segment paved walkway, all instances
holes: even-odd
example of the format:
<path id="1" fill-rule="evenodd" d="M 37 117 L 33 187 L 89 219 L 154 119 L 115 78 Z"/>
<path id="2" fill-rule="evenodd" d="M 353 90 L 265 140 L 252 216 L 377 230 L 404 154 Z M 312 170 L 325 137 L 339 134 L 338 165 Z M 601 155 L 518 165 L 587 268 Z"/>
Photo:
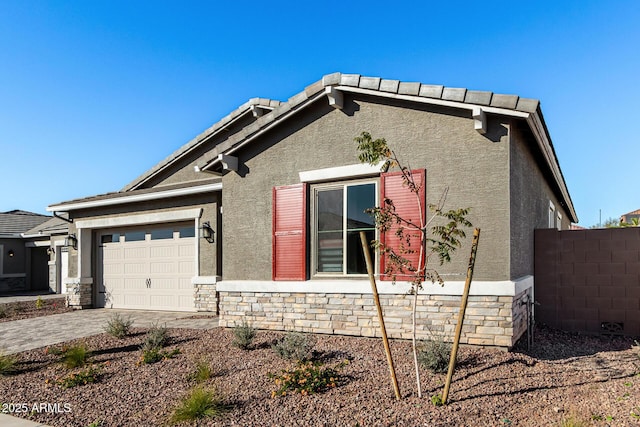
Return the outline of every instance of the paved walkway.
<path id="1" fill-rule="evenodd" d="M 218 318 L 204 317 L 206 313 L 184 312 L 173 312 L 107 309 L 86 309 L 66 313 L 12 321 L 0 323 L 0 348 L 7 354 L 16 353 L 57 344 L 75 339 L 102 333 L 109 318 L 115 313 L 119 313 L 126 318 L 130 316 L 134 322 L 132 327 L 148 327 L 155 323 L 171 328 L 210 329 L 218 326 Z"/>
<path id="2" fill-rule="evenodd" d="M 21 418 L 14 417 L 4 414 L 0 414 L 0 426 L 5 427 L 47 427 L 46 425 Z"/>

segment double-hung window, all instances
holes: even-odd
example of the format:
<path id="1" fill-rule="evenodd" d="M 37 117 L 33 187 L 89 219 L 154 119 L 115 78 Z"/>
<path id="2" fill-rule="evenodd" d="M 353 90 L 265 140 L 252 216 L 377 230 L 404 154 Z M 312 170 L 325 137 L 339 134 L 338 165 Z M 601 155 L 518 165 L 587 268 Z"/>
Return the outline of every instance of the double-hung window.
<path id="1" fill-rule="evenodd" d="M 373 217 L 364 210 L 377 206 L 378 185 L 376 181 L 356 181 L 345 183 L 314 186 L 312 190 L 314 205 L 313 209 L 314 221 L 313 225 L 312 250 L 314 274 L 319 275 L 361 275 L 368 274 L 360 240 L 360 231 L 365 231 L 368 242 L 376 239 L 376 231 Z"/>

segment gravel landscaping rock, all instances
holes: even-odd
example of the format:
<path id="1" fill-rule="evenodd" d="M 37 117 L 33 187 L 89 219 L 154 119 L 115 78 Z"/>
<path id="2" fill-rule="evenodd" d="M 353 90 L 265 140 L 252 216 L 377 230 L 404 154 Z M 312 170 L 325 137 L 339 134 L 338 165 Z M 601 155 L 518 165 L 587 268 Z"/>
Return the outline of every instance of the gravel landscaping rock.
<path id="1" fill-rule="evenodd" d="M 23 301 L 7 303 L 0 303 L 0 323 L 10 321 L 62 313 L 74 310 L 66 306 L 64 297 L 59 298 L 52 298 L 42 299 L 42 308 L 37 308 L 36 301 Z"/>
<path id="2" fill-rule="evenodd" d="M 103 426 L 148 426 L 165 425 L 177 403 L 195 385 L 187 379 L 199 359 L 209 359 L 215 374 L 205 385 L 219 392 L 230 409 L 222 418 L 202 420 L 198 425 L 213 426 L 562 426 L 570 420 L 583 421 L 584 425 L 607 426 L 639 426 L 640 422 L 633 414 L 640 414 L 640 356 L 631 339 L 590 337 L 538 329 L 534 348 L 529 353 L 519 348 L 512 352 L 466 347 L 461 349 L 448 406 L 434 407 L 429 397 L 441 393 L 445 375 L 422 371 L 424 398 L 416 398 L 410 341 L 392 341 L 391 345 L 403 399 L 395 401 L 382 344 L 379 339 L 319 335 L 315 337 L 317 358 L 332 367 L 347 359 L 349 363 L 341 370 L 344 379 L 337 386 L 324 393 L 304 396 L 295 394 L 272 398 L 276 385 L 267 375 L 295 366 L 294 362 L 281 360 L 270 347 L 283 333 L 259 331 L 252 350 L 244 351 L 232 346 L 233 331 L 229 329 L 198 330 L 169 329 L 170 343 L 164 350 L 180 349 L 180 354 L 151 365 L 140 364 L 140 345 L 144 339 L 144 329 L 134 329 L 135 335 L 120 340 L 104 334 L 77 341 L 84 343 L 93 351 L 93 364 L 101 366 L 99 382 L 65 389 L 56 384 L 56 380 L 69 372 L 56 360 L 60 358 L 42 349 L 17 354 L 20 361 L 18 374 L 0 377 L 0 402 L 31 405 L 43 403 L 69 404 L 69 412 L 55 413 L 40 412 L 11 414 L 55 426 L 85 426 L 100 420 Z"/>

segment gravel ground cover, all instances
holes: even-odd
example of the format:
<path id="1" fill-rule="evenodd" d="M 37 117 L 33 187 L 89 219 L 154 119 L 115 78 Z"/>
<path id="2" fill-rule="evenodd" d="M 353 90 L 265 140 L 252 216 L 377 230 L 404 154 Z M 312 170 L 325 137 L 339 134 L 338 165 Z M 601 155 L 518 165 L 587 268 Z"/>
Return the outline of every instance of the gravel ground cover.
<path id="1" fill-rule="evenodd" d="M 3 322 L 43 316 L 62 313 L 72 311 L 72 309 L 65 306 L 65 297 L 59 297 L 61 298 L 45 299 L 42 300 L 42 306 L 38 308 L 35 301 L 24 301 L 8 303 L 0 303 L 0 323 Z"/>
<path id="2" fill-rule="evenodd" d="M 52 352 L 41 349 L 19 354 L 18 373 L 0 378 L 0 402 L 32 406 L 43 402 L 60 405 L 58 413 L 39 411 L 12 414 L 55 426 L 156 426 L 165 425 L 177 403 L 194 385 L 187 378 L 201 358 L 207 359 L 215 373 L 206 386 L 217 390 L 230 410 L 221 418 L 203 420 L 196 425 L 209 426 L 587 426 L 640 426 L 640 353 L 630 339 L 581 336 L 543 329 L 536 332 L 535 347 L 530 352 L 517 348 L 513 352 L 467 347 L 462 348 L 448 406 L 435 408 L 429 397 L 441 393 L 445 375 L 422 371 L 424 398 L 416 398 L 410 342 L 393 340 L 391 344 L 403 400 L 394 400 L 382 344 L 379 339 L 319 335 L 315 337 L 317 358 L 331 367 L 349 359 L 341 371 L 342 377 L 335 388 L 320 394 L 270 397 L 276 387 L 269 375 L 294 366 L 293 362 L 281 359 L 270 347 L 283 333 L 259 330 L 252 349 L 244 351 L 232 346 L 233 330 L 220 328 L 211 330 L 170 329 L 168 351 L 179 349 L 181 354 L 154 364 L 140 364 L 140 348 L 146 329 L 134 329 L 134 335 L 121 340 L 103 334 L 77 341 L 86 344 L 93 352 L 91 359 L 100 368 L 98 382 L 65 389 L 56 384 L 56 380 L 69 372 Z"/>

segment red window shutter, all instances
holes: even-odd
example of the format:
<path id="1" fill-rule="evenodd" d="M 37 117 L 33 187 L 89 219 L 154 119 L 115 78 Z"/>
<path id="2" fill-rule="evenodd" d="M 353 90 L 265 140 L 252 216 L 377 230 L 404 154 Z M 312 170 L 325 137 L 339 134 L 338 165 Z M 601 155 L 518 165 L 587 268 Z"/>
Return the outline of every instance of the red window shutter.
<path id="1" fill-rule="evenodd" d="M 423 169 L 411 171 L 417 185 L 421 186 L 419 196 L 420 200 L 419 204 L 415 194 L 410 191 L 403 183 L 401 172 L 381 173 L 381 203 L 387 198 L 393 201 L 396 211 L 401 217 L 419 225 L 426 217 L 426 181 L 425 177 L 427 172 Z M 388 247 L 398 250 L 400 242 L 395 233 L 398 227 L 394 225 L 391 229 L 381 235 L 381 242 Z M 418 266 L 420 242 L 420 236 L 417 231 L 411 242 L 417 253 L 405 255 L 405 258 L 409 259 L 416 268 Z M 382 256 L 380 262 L 380 271 L 382 280 L 392 280 L 391 276 L 384 274 L 386 263 L 386 257 Z M 408 278 L 407 276 L 396 276 L 400 280 L 404 280 Z M 420 205 L 422 206 L 422 218 L 420 218 Z"/>
<path id="2" fill-rule="evenodd" d="M 273 196 L 272 276 L 273 280 L 306 280 L 306 221 L 307 192 L 306 183 L 288 186 L 273 187 Z"/>

